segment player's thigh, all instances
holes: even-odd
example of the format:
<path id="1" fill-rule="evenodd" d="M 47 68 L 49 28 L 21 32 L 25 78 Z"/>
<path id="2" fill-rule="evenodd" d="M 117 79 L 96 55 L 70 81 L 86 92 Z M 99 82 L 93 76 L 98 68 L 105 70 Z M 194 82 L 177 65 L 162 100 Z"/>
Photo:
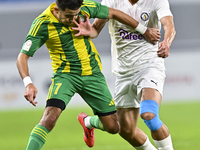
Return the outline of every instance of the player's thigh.
<path id="1" fill-rule="evenodd" d="M 78 93 L 81 95 L 81 96 L 86 102 L 93 110 L 94 114 L 100 116 L 104 116 L 112 114 L 116 112 L 116 109 L 114 101 L 110 92 L 107 85 L 105 78 L 102 73 L 98 73 L 84 78 L 84 83 L 82 91 Z"/>
<path id="2" fill-rule="evenodd" d="M 154 100 L 158 102 L 160 102 L 162 97 L 163 89 L 165 78 L 165 72 L 161 70 L 159 70 L 155 68 L 149 68 L 145 69 L 140 72 L 139 73 L 140 78 L 139 78 L 138 91 L 141 94 L 139 94 L 141 97 L 141 101 L 144 100 Z"/>
<path id="3" fill-rule="evenodd" d="M 61 104 L 62 106 L 62 103 L 57 101 L 63 101 L 65 105 L 66 106 L 69 102 L 71 99 L 71 98 L 77 91 L 78 84 L 81 84 L 81 81 L 74 77 L 69 74 L 68 76 L 67 73 L 65 77 L 56 76 L 55 78 L 52 78 L 52 83 L 49 89 L 49 91 L 47 99 L 47 104 L 49 100 L 50 102 L 51 100 L 51 105 L 54 105 L 55 103 L 55 108 L 57 104 Z M 65 108 L 64 106 L 63 110 Z"/>
<path id="4" fill-rule="evenodd" d="M 114 100 L 117 108 L 133 108 L 133 107 L 137 108 L 139 107 L 140 99 L 138 99 L 137 92 L 137 83 L 135 81 L 135 76 L 134 76 L 130 75 L 132 76 L 127 76 L 117 77 L 115 83 L 115 91 Z"/>
<path id="5" fill-rule="evenodd" d="M 134 129 L 136 128 L 139 116 L 139 108 L 117 108 L 117 113 L 119 121 L 121 128 L 129 130 L 130 129 Z"/>
<path id="6" fill-rule="evenodd" d="M 149 88 L 143 88 L 142 90 L 141 101 L 146 100 L 154 100 L 155 101 L 160 105 L 162 97 L 160 93 L 157 89 Z"/>

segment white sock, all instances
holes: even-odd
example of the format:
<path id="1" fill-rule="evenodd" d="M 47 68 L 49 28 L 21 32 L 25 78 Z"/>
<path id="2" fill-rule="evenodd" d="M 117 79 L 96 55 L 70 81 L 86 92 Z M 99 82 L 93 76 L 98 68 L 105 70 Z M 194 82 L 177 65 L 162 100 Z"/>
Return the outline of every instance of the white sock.
<path id="1" fill-rule="evenodd" d="M 149 140 L 148 136 L 147 139 L 143 145 L 138 147 L 133 147 L 137 150 L 157 150 L 152 144 Z"/>
<path id="2" fill-rule="evenodd" d="M 90 123 L 90 118 L 92 117 L 88 116 L 84 119 L 85 126 L 90 129 L 92 129 L 93 128 L 91 124 Z"/>
<path id="3" fill-rule="evenodd" d="M 158 141 L 154 140 L 155 143 L 158 148 L 158 150 L 174 150 L 173 147 L 172 142 L 170 134 L 168 137 L 162 140 Z"/>

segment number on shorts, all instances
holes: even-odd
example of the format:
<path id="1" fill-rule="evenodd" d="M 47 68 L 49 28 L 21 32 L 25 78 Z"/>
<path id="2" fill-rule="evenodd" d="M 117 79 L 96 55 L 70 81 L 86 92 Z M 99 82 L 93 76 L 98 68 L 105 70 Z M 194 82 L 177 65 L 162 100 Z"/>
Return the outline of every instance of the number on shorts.
<path id="1" fill-rule="evenodd" d="M 60 87 L 61 87 L 62 83 L 56 83 L 57 87 L 54 93 L 55 94 L 57 94 Z"/>

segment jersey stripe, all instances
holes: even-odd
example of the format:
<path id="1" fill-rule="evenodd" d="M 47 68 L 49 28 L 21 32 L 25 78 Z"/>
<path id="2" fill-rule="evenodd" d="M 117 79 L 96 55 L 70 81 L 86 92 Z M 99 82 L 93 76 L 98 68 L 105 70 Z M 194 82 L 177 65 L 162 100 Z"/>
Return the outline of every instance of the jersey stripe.
<path id="1" fill-rule="evenodd" d="M 47 100 L 51 97 L 54 85 L 54 79 L 52 79 L 52 83 L 49 89 L 49 94 L 48 92 Z"/>
<path id="2" fill-rule="evenodd" d="M 70 71 L 70 63 L 71 62 L 67 61 L 66 56 L 67 55 L 63 54 L 61 55 L 61 59 L 66 60 L 65 63 L 65 67 L 63 71 L 62 69 L 63 74 L 65 71 L 65 73 L 69 73 Z"/>
<path id="3" fill-rule="evenodd" d="M 86 45 L 85 44 L 83 36 L 79 36 L 78 38 L 73 35 L 75 34 L 72 34 L 73 39 L 74 43 L 74 46 L 77 51 L 77 52 L 79 59 L 80 61 L 81 59 L 82 71 L 82 75 L 91 75 L 92 73 L 92 67 L 90 65 L 90 61 L 89 57 L 90 57 L 88 54 Z M 71 28 L 70 31 L 72 31 Z"/>
<path id="4" fill-rule="evenodd" d="M 99 67 L 102 72 L 102 66 L 99 54 L 96 48 L 91 40 L 89 38 L 89 42 L 92 48 L 92 50 L 95 54 L 95 59 L 97 60 L 98 64 Z"/>
<path id="5" fill-rule="evenodd" d="M 57 41 L 56 46 L 57 44 L 56 49 L 53 49 L 51 48 L 55 46 L 53 45 L 52 45 L 50 41 L 47 41 L 48 44 L 46 44 L 47 48 L 49 49 L 50 57 L 53 61 L 52 62 L 52 68 L 54 73 L 57 72 L 57 69 L 62 66 L 65 66 L 65 71 L 62 72 L 70 72 L 70 68 L 69 61 L 66 66 L 61 64 L 65 62 L 62 60 L 66 60 L 66 57 L 64 51 L 63 51 L 61 42 L 59 37 L 58 32 L 55 26 L 50 23 L 48 25 L 49 36 L 49 39 L 53 39 Z"/>
<path id="6" fill-rule="evenodd" d="M 89 13 L 85 11 L 81 11 L 82 16 L 83 15 L 87 15 L 88 17 L 89 18 L 90 18 L 90 14 Z"/>
<path id="7" fill-rule="evenodd" d="M 38 19 L 32 28 L 30 32 L 31 35 L 34 36 L 38 33 L 37 32 L 39 29 L 41 25 L 45 20 Z"/>

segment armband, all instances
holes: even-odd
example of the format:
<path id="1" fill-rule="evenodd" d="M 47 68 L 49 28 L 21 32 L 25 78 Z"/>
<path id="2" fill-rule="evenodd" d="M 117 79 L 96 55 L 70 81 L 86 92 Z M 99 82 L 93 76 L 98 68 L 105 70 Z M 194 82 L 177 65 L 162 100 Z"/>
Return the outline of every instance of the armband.
<path id="1" fill-rule="evenodd" d="M 146 27 L 140 23 L 139 23 L 137 27 L 134 29 L 142 34 L 144 34 L 146 32 L 147 28 L 148 27 Z"/>
<path id="2" fill-rule="evenodd" d="M 32 81 L 30 77 L 28 76 L 26 76 L 23 80 L 23 81 L 25 88 L 28 84 L 32 83 Z"/>

